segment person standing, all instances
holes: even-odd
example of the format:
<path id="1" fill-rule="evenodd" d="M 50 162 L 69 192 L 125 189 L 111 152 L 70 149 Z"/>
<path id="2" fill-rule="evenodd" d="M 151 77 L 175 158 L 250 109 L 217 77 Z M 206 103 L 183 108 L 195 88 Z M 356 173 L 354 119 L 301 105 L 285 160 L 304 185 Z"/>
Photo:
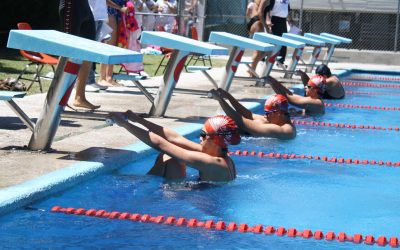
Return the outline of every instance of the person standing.
<path id="1" fill-rule="evenodd" d="M 61 24 L 63 32 L 74 35 L 93 40 L 95 40 L 95 34 L 96 36 L 94 18 L 91 10 L 88 3 L 88 0 L 60 0 L 59 5 L 59 13 L 61 20 Z M 86 99 L 85 92 L 86 83 L 91 66 L 91 62 L 83 61 L 79 71 L 78 76 L 76 82 L 76 92 L 75 99 L 73 105 L 76 107 L 84 108 L 94 110 L 100 108 L 100 105 L 95 105 L 91 103 Z"/>
<path id="2" fill-rule="evenodd" d="M 271 0 L 270 6 L 271 6 L 270 10 L 271 22 L 271 30 L 272 34 L 279 36 L 282 36 L 283 33 L 287 33 L 287 22 L 292 25 L 293 21 L 290 15 L 290 0 Z M 287 68 L 284 65 L 285 58 L 286 56 L 287 48 L 286 46 L 282 46 L 279 55 L 280 57 L 278 61 L 277 59 L 277 65 L 283 68 Z"/>

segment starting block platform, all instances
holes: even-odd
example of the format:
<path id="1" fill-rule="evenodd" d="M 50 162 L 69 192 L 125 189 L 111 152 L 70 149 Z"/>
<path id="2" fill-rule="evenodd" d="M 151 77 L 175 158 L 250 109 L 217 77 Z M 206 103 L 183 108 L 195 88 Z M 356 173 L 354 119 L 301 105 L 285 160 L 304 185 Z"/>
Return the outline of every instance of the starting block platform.
<path id="1" fill-rule="evenodd" d="M 232 49 L 222 77 L 219 84 L 218 84 L 210 77 L 206 71 L 202 71 L 207 77 L 209 79 L 213 82 L 214 86 L 217 86 L 227 91 L 229 91 L 232 81 L 237 70 L 238 65 L 241 63 L 241 59 L 246 49 L 255 50 L 265 52 L 271 52 L 275 50 L 275 46 L 271 44 L 262 42 L 252 39 L 240 36 L 225 32 L 211 32 L 209 39 L 209 42 L 219 44 L 232 46 Z"/>
<path id="2" fill-rule="evenodd" d="M 175 88 L 188 56 L 193 53 L 205 55 L 228 55 L 228 49 L 213 44 L 207 43 L 181 36 L 165 32 L 151 31 L 144 31 L 141 36 L 141 44 L 154 45 L 162 47 L 170 48 L 174 50 L 168 62 L 162 82 L 161 82 L 157 93 L 152 102 L 152 107 L 149 115 L 158 117 L 164 115 L 173 93 L 174 88 Z"/>
<path id="3" fill-rule="evenodd" d="M 309 46 L 313 46 L 313 50 L 312 53 L 307 62 L 306 62 L 301 59 L 302 63 L 304 63 L 300 65 L 306 66 L 306 72 L 311 72 L 321 52 L 322 48 L 322 47 L 326 46 L 324 41 L 298 35 L 289 33 L 284 33 L 282 37 L 297 41 L 302 42 Z"/>
<path id="4" fill-rule="evenodd" d="M 328 65 L 331 60 L 333 54 L 336 46 L 341 44 L 342 42 L 342 41 L 331 37 L 319 35 L 311 33 L 305 33 L 304 36 L 310 38 L 323 41 L 325 42 L 328 48 L 326 53 L 322 61 L 324 64 Z"/>
<path id="5" fill-rule="evenodd" d="M 295 48 L 290 62 L 287 70 L 283 71 L 285 72 L 284 78 L 291 78 L 295 70 L 299 60 L 302 56 L 305 45 L 305 43 L 290 39 L 270 34 L 263 32 L 256 32 L 253 37 L 253 39 L 263 42 L 269 43 L 275 45 L 276 47 L 273 54 L 269 56 L 266 64 L 264 67 L 262 75 L 264 77 L 268 76 L 272 70 L 274 64 L 282 46 L 290 47 Z M 258 82 L 256 84 L 257 86 L 264 85 L 264 83 Z"/>
<path id="6" fill-rule="evenodd" d="M 141 62 L 143 58 L 142 54 L 128 50 L 64 33 L 52 30 L 11 30 L 8 40 L 7 47 L 10 48 L 26 50 L 60 56 L 59 63 L 45 100 L 42 111 L 36 123 L 37 124 L 27 124 L 27 126 L 34 131 L 27 147 L 32 150 L 49 150 L 59 125 L 61 118 L 61 114 L 66 106 L 82 61 L 89 61 L 107 64 L 119 64 L 125 62 Z M 25 123 L 29 123 L 30 120 L 20 108 L 11 99 L 6 102 L 12 105 L 12 108 Z M 12 97 L 15 98 L 20 96 L 19 94 Z"/>

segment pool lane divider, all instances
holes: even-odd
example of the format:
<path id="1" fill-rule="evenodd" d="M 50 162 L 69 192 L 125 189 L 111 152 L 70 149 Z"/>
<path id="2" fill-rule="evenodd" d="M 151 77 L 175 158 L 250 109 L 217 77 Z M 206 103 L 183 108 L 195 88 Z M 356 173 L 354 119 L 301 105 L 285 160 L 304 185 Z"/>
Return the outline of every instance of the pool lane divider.
<path id="1" fill-rule="evenodd" d="M 293 120 L 295 119 L 291 120 L 292 123 L 298 125 L 303 125 L 320 126 L 331 127 L 349 129 L 356 129 L 371 130 L 394 131 L 398 132 L 400 130 L 399 127 L 390 127 L 386 128 L 381 126 L 369 125 L 361 125 L 351 124 L 337 123 L 323 122 L 307 121 Z"/>
<path id="2" fill-rule="evenodd" d="M 356 91 L 346 91 L 344 92 L 348 95 L 374 95 L 391 96 L 400 96 L 400 93 L 395 93 L 379 92 L 372 92 Z"/>
<path id="3" fill-rule="evenodd" d="M 366 82 L 358 81 L 341 81 L 341 83 L 343 86 L 356 87 L 364 87 L 381 88 L 391 88 L 400 89 L 400 84 L 382 84 Z"/>
<path id="4" fill-rule="evenodd" d="M 392 107 L 378 106 L 362 105 L 344 104 L 338 104 L 328 103 L 324 103 L 325 107 L 334 107 L 343 108 L 362 109 L 376 110 L 383 111 L 400 111 L 400 107 Z"/>
<path id="5" fill-rule="evenodd" d="M 234 152 L 229 152 L 230 155 L 245 156 L 253 156 L 269 158 L 282 159 L 287 159 L 285 160 L 293 159 L 316 160 L 334 163 L 346 164 L 365 165 L 375 165 L 391 167 L 400 167 L 400 162 L 396 162 L 379 160 L 362 160 L 350 158 L 336 157 L 318 156 L 314 156 L 302 154 L 301 155 L 297 154 L 278 153 L 274 152 L 267 153 L 261 152 L 241 150 L 237 150 Z"/>
<path id="6" fill-rule="evenodd" d="M 263 235 L 273 235 L 282 237 L 285 236 L 294 238 L 299 237 L 306 239 L 333 241 L 342 242 L 340 243 L 351 242 L 357 244 L 363 243 L 367 245 L 390 246 L 393 248 L 397 248 L 399 246 L 399 242 L 398 238 L 394 236 L 389 238 L 385 236 L 380 236 L 376 238 L 371 235 L 364 236 L 360 234 L 348 235 L 344 232 L 337 233 L 330 231 L 326 233 L 319 230 L 313 231 L 309 229 L 305 229 L 302 231 L 295 228 L 275 227 L 270 225 L 266 226 L 259 224 L 252 226 L 244 223 L 238 224 L 234 222 L 226 223 L 223 221 L 216 221 L 211 220 L 203 221 L 193 218 L 187 219 L 183 217 L 175 218 L 177 217 L 160 215 L 158 216 L 152 216 L 149 214 L 141 214 L 115 211 L 109 212 L 105 210 L 101 210 L 78 208 L 63 208 L 59 206 L 53 206 L 50 212 L 63 213 L 69 215 L 73 215 L 104 218 L 107 219 L 126 220 L 144 223 L 152 223 L 160 225 L 164 225 L 177 226 L 191 228 L 201 228 L 211 230 L 230 232 L 251 233 Z"/>
<path id="7" fill-rule="evenodd" d="M 376 80 L 389 81 L 393 81 L 400 82 L 400 78 L 398 77 L 379 76 L 375 76 L 357 75 L 352 75 L 351 78 L 353 80 Z"/>

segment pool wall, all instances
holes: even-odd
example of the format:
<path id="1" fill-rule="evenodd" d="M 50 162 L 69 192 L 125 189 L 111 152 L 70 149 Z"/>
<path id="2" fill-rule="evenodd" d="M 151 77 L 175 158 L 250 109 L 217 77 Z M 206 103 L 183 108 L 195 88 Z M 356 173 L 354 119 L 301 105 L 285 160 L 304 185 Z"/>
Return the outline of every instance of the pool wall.
<path id="1" fill-rule="evenodd" d="M 145 157 L 155 152 L 155 151 L 145 144 L 140 142 L 121 148 L 123 151 L 111 152 L 108 158 L 94 156 L 91 161 L 83 161 L 23 183 L 7 188 L 0 190 L 0 216 L 13 211 L 17 209 L 61 191 L 99 175 L 125 166 L 132 162 Z M 202 124 L 187 124 L 174 130 L 185 137 L 193 138 L 202 126 Z M 345 77 L 353 73 L 370 73 L 393 74 L 400 75 L 400 72 L 392 71 L 394 72 L 386 71 L 388 72 L 356 69 L 349 69 L 347 70 L 336 70 L 334 73 L 340 77 Z M 268 97 L 260 98 L 260 102 L 246 102 L 244 105 L 251 110 L 256 110 L 262 106 L 262 100 Z M 293 88 L 300 88 L 304 85 L 300 84 L 297 86 Z"/>

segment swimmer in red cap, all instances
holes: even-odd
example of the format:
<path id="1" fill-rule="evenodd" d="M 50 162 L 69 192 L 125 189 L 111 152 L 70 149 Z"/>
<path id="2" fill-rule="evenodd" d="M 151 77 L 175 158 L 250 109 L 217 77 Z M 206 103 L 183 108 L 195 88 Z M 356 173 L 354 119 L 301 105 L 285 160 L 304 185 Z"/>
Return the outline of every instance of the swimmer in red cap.
<path id="1" fill-rule="evenodd" d="M 309 115 L 321 115 L 325 113 L 325 107 L 321 96 L 325 90 L 325 82 L 323 77 L 319 76 L 314 77 L 309 80 L 306 89 L 306 95 L 302 96 L 294 94 L 274 78 L 270 76 L 268 78 L 268 82 L 271 86 L 274 91 L 278 94 L 284 95 L 287 99 L 290 104 L 298 107 L 304 109 L 304 112 Z"/>
<path id="2" fill-rule="evenodd" d="M 205 123 L 200 134 L 200 143 L 196 143 L 185 138 L 171 129 L 162 127 L 143 118 L 129 110 L 124 113 L 111 113 L 111 117 L 118 125 L 123 127 L 145 143 L 160 152 L 156 160 L 154 165 L 148 173 L 154 175 L 164 177 L 170 180 L 178 180 L 186 177 L 186 164 L 191 167 L 199 171 L 200 180 L 220 182 L 230 181 L 236 178 L 236 171 L 234 163 L 228 154 L 228 145 L 234 145 L 239 144 L 241 139 L 237 126 L 233 120 L 226 116 L 219 115 L 209 118 Z M 126 120 L 126 118 L 131 121 L 140 124 L 146 128 L 146 130 Z"/>
<path id="3" fill-rule="evenodd" d="M 331 73 L 329 67 L 324 64 L 322 64 L 317 67 L 315 71 L 316 75 L 321 76 L 325 78 L 326 87 L 325 91 L 322 95 L 323 100 L 324 99 L 343 99 L 345 96 L 345 91 L 343 87 L 339 78 Z M 300 70 L 297 70 L 295 74 L 300 76 L 305 87 L 306 87 L 308 82 L 310 78 L 306 73 Z"/>
<path id="4" fill-rule="evenodd" d="M 266 100 L 264 107 L 265 114 L 263 115 L 254 114 L 242 105 L 230 94 L 224 90 L 219 88 L 218 90 L 210 90 L 213 96 L 220 104 L 225 113 L 234 120 L 240 129 L 245 133 L 255 136 L 262 136 L 283 139 L 293 139 L 296 135 L 296 131 L 295 127 L 291 122 L 288 110 L 288 101 L 285 96 L 276 94 Z M 226 101 L 228 100 L 230 104 Z"/>

